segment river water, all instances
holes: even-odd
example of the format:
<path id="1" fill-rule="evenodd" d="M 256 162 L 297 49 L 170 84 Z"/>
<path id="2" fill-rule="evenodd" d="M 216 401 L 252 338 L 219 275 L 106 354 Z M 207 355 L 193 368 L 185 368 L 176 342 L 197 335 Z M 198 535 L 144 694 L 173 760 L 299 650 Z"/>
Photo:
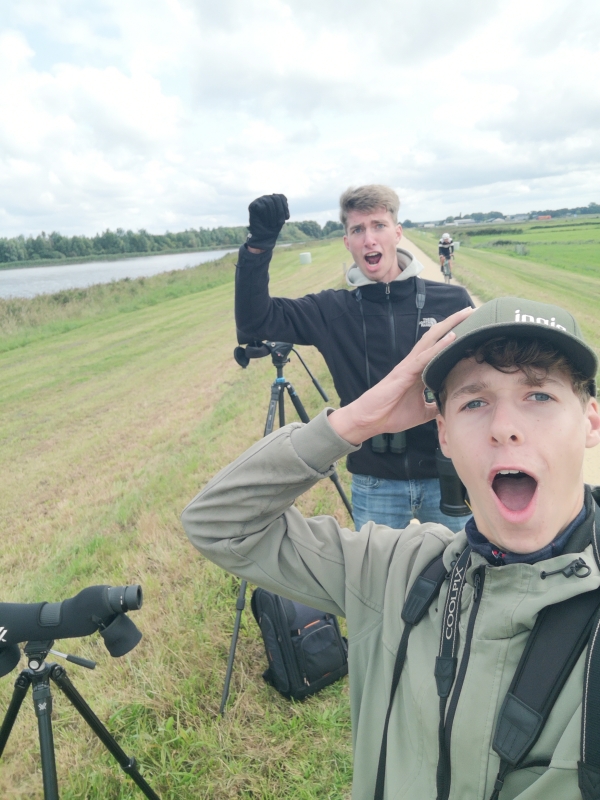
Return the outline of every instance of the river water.
<path id="1" fill-rule="evenodd" d="M 85 263 L 0 270 L 0 297 L 33 297 L 39 294 L 54 293 L 64 289 L 81 288 L 100 283 L 105 283 L 126 278 L 148 277 L 162 272 L 193 267 L 201 263 L 216 260 L 237 248 L 224 249 L 198 252 L 137 257 L 105 262 L 99 261 Z"/>

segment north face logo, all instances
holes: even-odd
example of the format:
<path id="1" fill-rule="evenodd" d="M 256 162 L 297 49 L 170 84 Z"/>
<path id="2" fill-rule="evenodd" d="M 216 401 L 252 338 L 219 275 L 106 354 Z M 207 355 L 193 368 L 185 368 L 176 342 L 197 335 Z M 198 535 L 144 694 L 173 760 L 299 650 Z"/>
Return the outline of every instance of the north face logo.
<path id="1" fill-rule="evenodd" d="M 438 321 L 434 318 L 429 317 L 431 318 L 426 318 L 422 319 L 419 323 L 420 327 L 430 327 L 436 324 Z"/>

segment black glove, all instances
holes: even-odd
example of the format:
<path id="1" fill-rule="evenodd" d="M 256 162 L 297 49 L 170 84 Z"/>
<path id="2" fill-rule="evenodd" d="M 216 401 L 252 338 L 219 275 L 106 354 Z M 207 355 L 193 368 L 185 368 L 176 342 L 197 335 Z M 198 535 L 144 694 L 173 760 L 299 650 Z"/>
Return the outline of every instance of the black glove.
<path id="1" fill-rule="evenodd" d="M 286 197 L 282 194 L 271 194 L 262 196 L 253 201 L 249 207 L 249 234 L 247 238 L 247 246 L 263 250 L 273 249 L 276 243 L 277 238 L 285 222 L 290 216 Z"/>

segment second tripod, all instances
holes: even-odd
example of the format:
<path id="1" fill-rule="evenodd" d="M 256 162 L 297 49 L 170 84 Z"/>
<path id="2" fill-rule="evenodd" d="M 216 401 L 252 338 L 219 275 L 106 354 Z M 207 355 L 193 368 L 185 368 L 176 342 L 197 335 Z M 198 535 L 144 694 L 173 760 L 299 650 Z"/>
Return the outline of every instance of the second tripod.
<path id="1" fill-rule="evenodd" d="M 264 432 L 265 437 L 274 430 L 275 415 L 278 411 L 279 427 L 285 426 L 285 394 L 286 390 L 301 421 L 307 423 L 310 419 L 293 385 L 284 377 L 283 368 L 289 361 L 289 354 L 293 351 L 304 367 L 324 401 L 328 402 L 329 398 L 300 355 L 292 344 L 280 342 L 265 342 L 257 346 L 237 347 L 233 353 L 238 364 L 244 368 L 248 366 L 250 359 L 271 356 L 272 362 L 276 369 L 276 377 L 271 386 L 271 393 Z M 225 681 L 219 713 L 223 714 L 227 702 L 242 614 L 245 607 L 247 581 L 242 579 L 236 604 L 236 616 L 228 660 Z M 352 518 L 352 506 L 342 486 L 336 470 L 329 477 L 334 484 L 351 518 Z"/>

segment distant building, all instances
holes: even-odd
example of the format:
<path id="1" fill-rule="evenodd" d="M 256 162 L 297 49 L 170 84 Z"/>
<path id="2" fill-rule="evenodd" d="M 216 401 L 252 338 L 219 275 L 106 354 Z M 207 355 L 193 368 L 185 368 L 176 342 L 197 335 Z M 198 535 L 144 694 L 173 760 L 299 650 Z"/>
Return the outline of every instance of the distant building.
<path id="1" fill-rule="evenodd" d="M 433 228 L 435 227 L 435 223 L 424 223 L 423 226 L 425 228 Z"/>
<path id="2" fill-rule="evenodd" d="M 460 225 L 477 224 L 475 220 L 471 218 L 465 218 L 461 219 L 455 219 L 453 224 L 456 225 Z"/>
<path id="3" fill-rule="evenodd" d="M 552 216 L 550 215 L 538 215 L 537 218 L 537 220 L 548 220 L 552 219 Z"/>

